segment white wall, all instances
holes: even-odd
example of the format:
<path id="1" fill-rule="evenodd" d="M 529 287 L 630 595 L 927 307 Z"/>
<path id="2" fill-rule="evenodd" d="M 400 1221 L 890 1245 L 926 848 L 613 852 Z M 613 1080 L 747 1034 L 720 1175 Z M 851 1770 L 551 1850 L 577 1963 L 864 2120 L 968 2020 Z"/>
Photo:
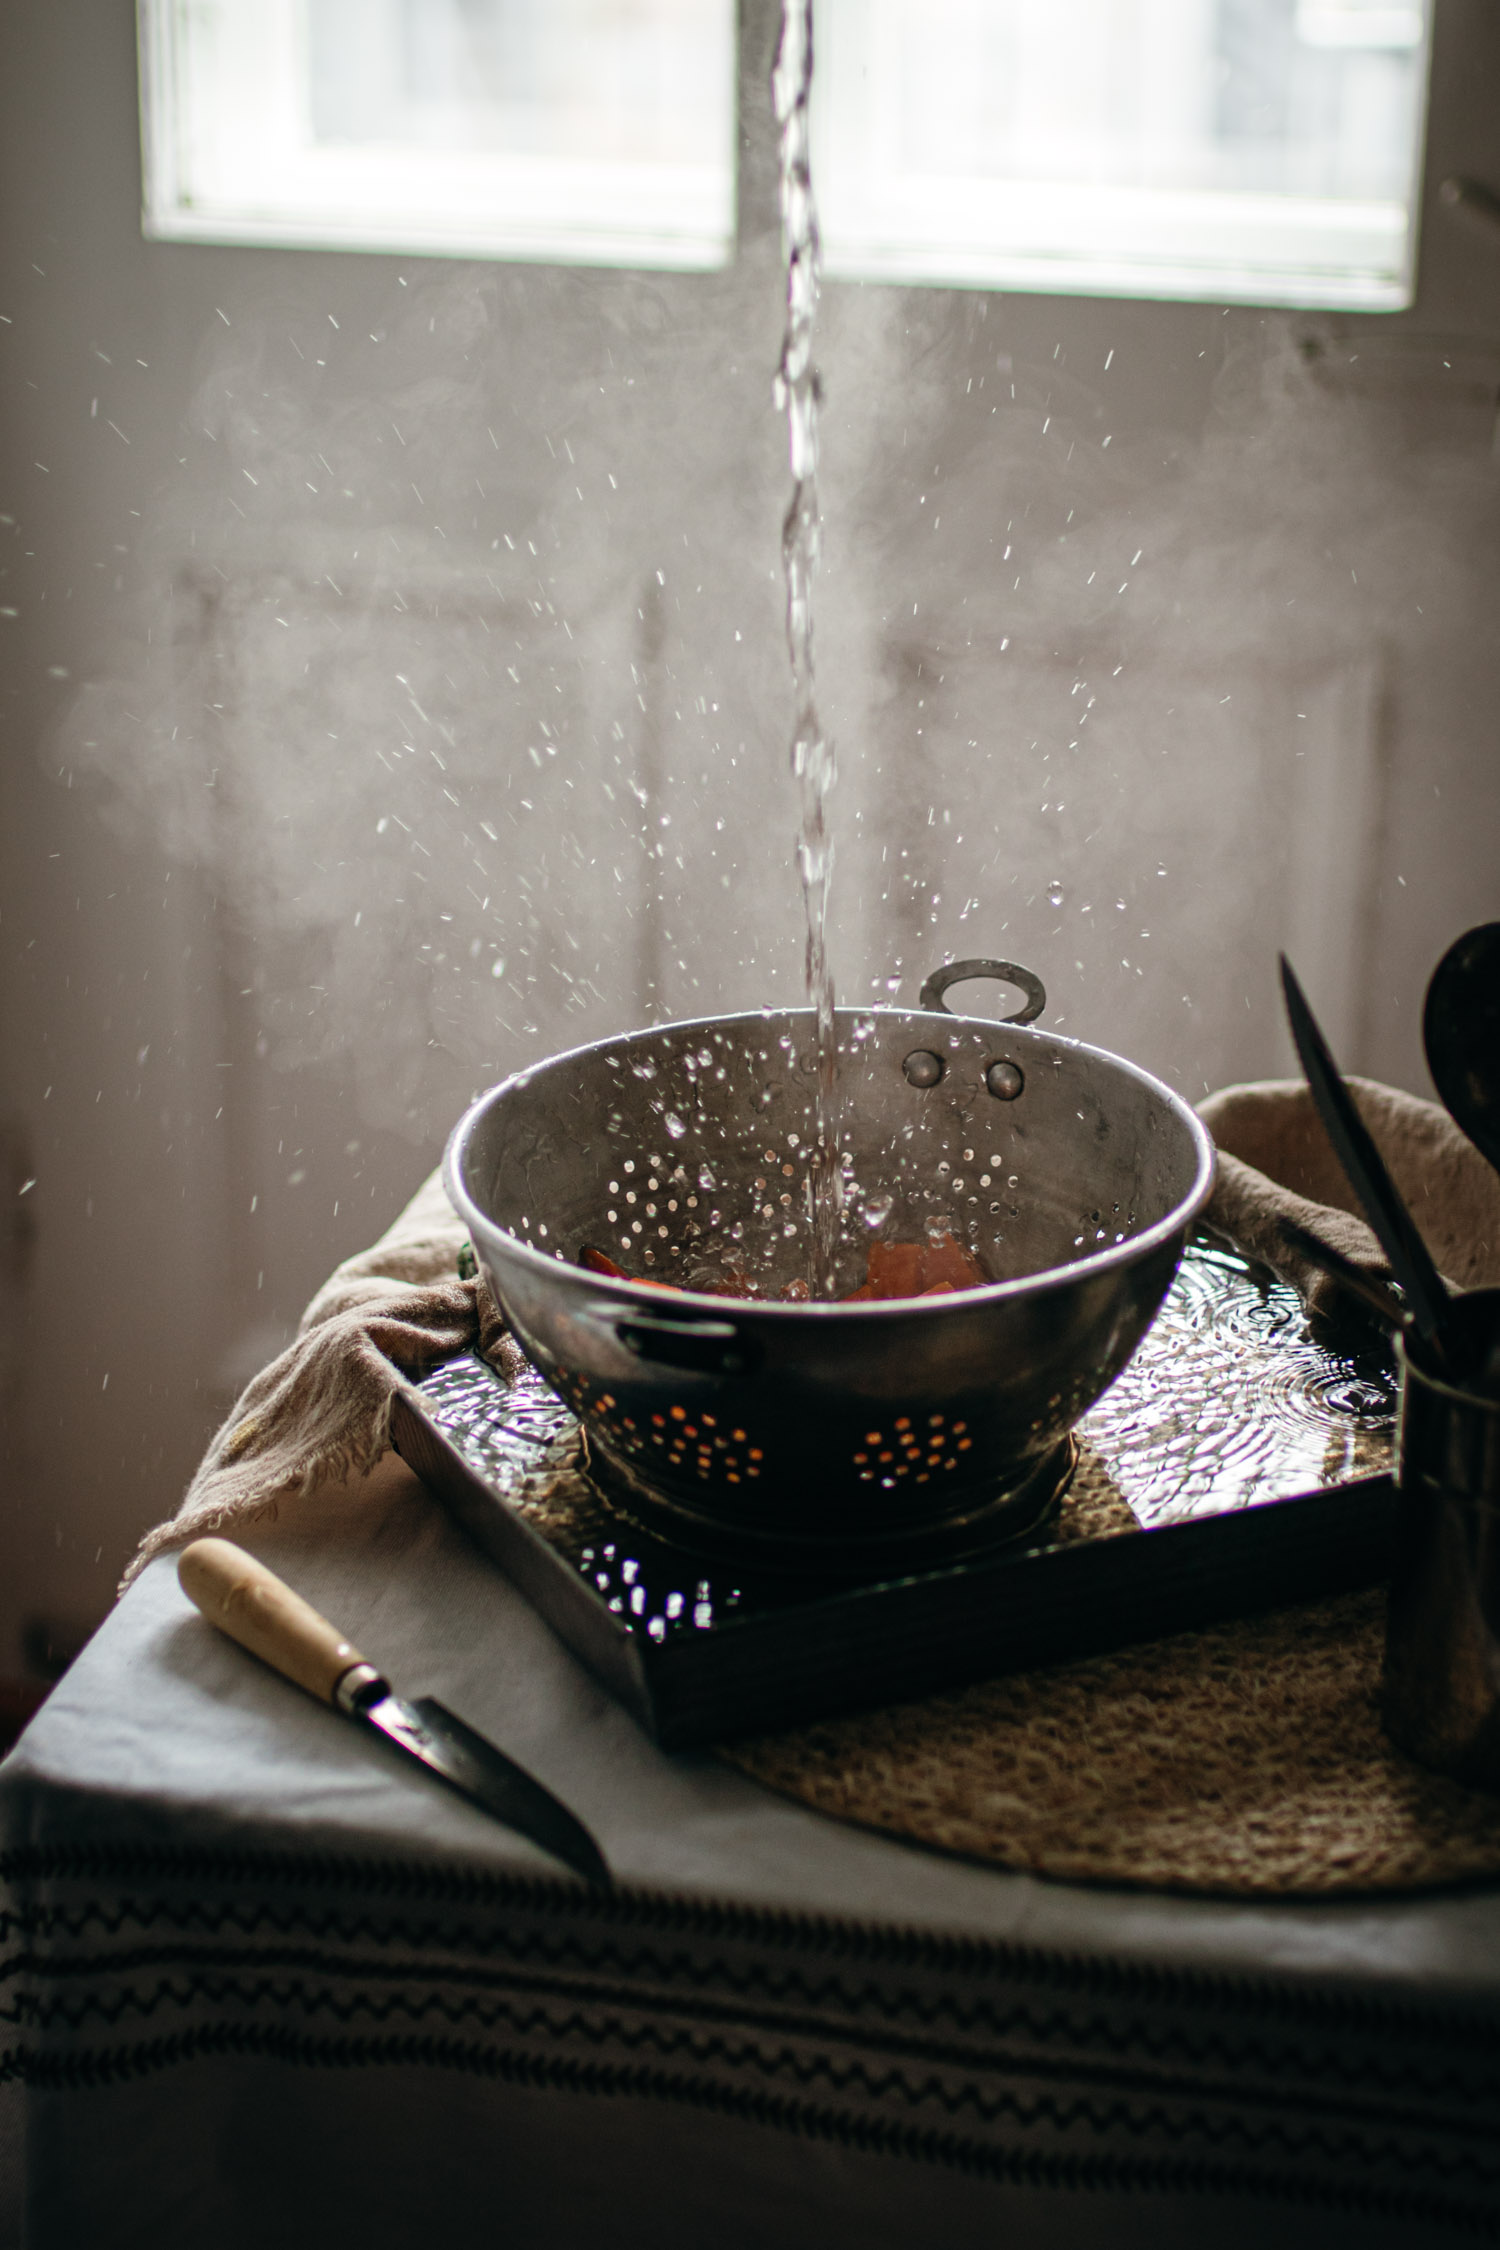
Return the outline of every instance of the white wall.
<path id="1" fill-rule="evenodd" d="M 760 90 L 771 34 L 764 0 L 749 9 L 742 253 L 727 276 L 636 277 L 142 243 L 129 10 L 97 0 L 11 0 L 0 30 L 0 525 L 0 709 L 0 1155 L 30 1189 L 0 1299 L 5 1398 L 0 1670 L 15 1670 L 21 1619 L 97 1615 L 138 1532 L 173 1504 L 241 1359 L 273 1344 L 331 1263 L 370 1237 L 424 1172 L 469 1090 L 523 1058 L 639 1019 L 796 995 L 800 958 L 776 570 L 785 456 L 768 398 L 780 313 Z M 1493 436 L 1500 353 L 1500 246 L 1428 197 L 1421 300 L 1412 315 L 1333 327 L 1194 306 L 830 289 L 825 330 L 828 545 L 819 620 L 828 713 L 841 740 L 835 962 L 847 998 L 958 953 L 1005 951 L 1040 968 L 1067 1027 L 1139 1056 L 1188 1090 L 1286 1066 L 1274 1001 L 1274 948 L 1291 942 L 1352 1066 L 1422 1086 L 1417 1020 L 1426 972 L 1458 929 L 1499 912 Z M 1484 0 L 1440 0 L 1431 175 L 1500 176 L 1492 102 L 1500 27 Z M 1118 561 L 1131 594 L 1102 604 L 1089 584 Z"/>

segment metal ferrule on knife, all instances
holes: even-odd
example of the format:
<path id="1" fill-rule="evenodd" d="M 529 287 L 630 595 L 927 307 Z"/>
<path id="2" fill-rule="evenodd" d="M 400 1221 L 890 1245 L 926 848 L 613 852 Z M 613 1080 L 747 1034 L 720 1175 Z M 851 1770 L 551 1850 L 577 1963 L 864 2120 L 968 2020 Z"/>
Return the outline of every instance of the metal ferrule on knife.
<path id="1" fill-rule="evenodd" d="M 392 1692 L 388 1683 L 376 1668 L 361 1659 L 348 1667 L 335 1684 L 333 1699 L 339 1709 L 351 1716 L 358 1715 L 369 1705 Z"/>

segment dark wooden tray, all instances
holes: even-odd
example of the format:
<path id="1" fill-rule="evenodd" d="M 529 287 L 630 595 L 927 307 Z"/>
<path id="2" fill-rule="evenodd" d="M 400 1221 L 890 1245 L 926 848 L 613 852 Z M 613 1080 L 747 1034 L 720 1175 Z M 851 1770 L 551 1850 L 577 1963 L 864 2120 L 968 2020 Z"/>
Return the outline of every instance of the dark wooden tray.
<path id="1" fill-rule="evenodd" d="M 972 1561 L 850 1584 L 774 1576 L 690 1555 L 635 1524 L 582 1473 L 573 1416 L 533 1377 L 512 1388 L 473 1356 L 450 1362 L 398 1395 L 391 1425 L 395 1447 L 577 1654 L 665 1747 L 712 1742 L 1141 1641 L 1223 1618 L 1369 1585 L 1385 1575 L 1393 1502 L 1389 1471 L 1395 1378 L 1382 1358 L 1351 1357 L 1307 1335 L 1296 1298 L 1225 1253 L 1195 1243 L 1142 1352 L 1084 1424 L 1084 1439 L 1108 1472 L 1039 1531 Z"/>

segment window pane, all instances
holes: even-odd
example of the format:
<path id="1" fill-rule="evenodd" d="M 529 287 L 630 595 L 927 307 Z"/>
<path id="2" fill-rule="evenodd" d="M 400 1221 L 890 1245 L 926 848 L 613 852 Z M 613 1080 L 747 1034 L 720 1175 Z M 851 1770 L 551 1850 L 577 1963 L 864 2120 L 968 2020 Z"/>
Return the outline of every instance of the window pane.
<path id="1" fill-rule="evenodd" d="M 835 275 L 1168 297 L 1388 309 L 1410 302 L 1427 60 L 1425 0 L 1046 0 L 820 0 L 815 157 L 827 271 Z"/>
<path id="2" fill-rule="evenodd" d="M 455 252 L 587 262 L 702 268 L 726 262 L 734 243 L 734 0 L 147 0 L 142 12 L 147 171 L 145 229 L 153 236 Z"/>

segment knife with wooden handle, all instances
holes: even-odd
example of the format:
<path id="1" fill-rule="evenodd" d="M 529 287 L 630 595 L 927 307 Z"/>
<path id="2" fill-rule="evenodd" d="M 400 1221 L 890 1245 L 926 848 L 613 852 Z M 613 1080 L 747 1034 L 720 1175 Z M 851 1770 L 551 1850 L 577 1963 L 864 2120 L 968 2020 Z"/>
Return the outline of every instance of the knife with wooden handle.
<path id="1" fill-rule="evenodd" d="M 389 1683 L 332 1624 L 258 1560 L 228 1540 L 210 1536 L 191 1543 L 179 1557 L 178 1576 L 183 1589 L 210 1623 L 297 1685 L 354 1721 L 375 1731 L 503 1824 L 510 1826 L 597 1887 L 610 1886 L 609 1869 L 593 1838 L 576 1817 L 532 1776 L 433 1698 L 404 1702 L 392 1693 Z"/>

